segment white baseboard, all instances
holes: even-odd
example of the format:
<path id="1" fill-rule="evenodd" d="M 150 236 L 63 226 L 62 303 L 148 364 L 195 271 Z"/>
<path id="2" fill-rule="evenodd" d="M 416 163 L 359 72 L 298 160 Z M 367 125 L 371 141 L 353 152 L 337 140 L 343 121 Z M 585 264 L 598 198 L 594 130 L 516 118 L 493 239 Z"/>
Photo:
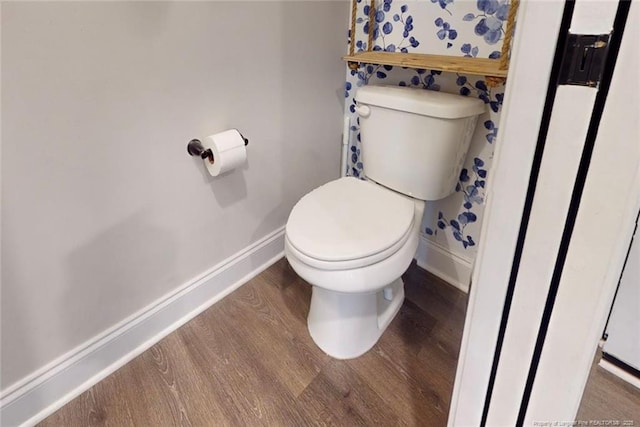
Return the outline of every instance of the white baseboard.
<path id="1" fill-rule="evenodd" d="M 640 378 L 637 377 L 622 369 L 605 359 L 601 359 L 598 364 L 602 368 L 625 381 L 634 386 L 640 389 Z"/>
<path id="2" fill-rule="evenodd" d="M 162 339 L 175 330 L 264 270 L 283 256 L 284 242 L 284 226 L 181 286 L 175 291 L 165 296 L 101 334 L 97 336 L 4 391 L 0 405 L 0 420 L 3 426 L 30 426 L 36 424 Z"/>
<path id="3" fill-rule="evenodd" d="M 466 293 L 468 293 L 473 261 L 460 256 L 450 251 L 446 248 L 428 239 L 427 236 L 421 234 L 418 249 L 416 255 L 417 264 L 421 267 Z"/>

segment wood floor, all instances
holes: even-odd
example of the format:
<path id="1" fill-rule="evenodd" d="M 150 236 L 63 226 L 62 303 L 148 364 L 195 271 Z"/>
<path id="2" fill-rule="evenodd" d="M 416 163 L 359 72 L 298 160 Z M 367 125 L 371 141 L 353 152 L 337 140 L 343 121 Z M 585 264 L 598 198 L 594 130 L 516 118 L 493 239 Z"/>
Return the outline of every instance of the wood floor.
<path id="1" fill-rule="evenodd" d="M 310 286 L 297 277 L 285 260 L 281 260 L 232 294 L 216 304 L 42 422 L 41 426 L 233 426 L 376 425 L 385 426 L 408 425 L 440 427 L 446 424 L 467 300 L 466 295 L 414 265 L 404 275 L 406 299 L 400 312 L 376 346 L 364 356 L 348 361 L 333 360 L 317 348 L 308 335 L 306 321 L 311 293 Z M 598 367 L 594 364 L 577 420 L 633 420 L 640 427 L 640 391 Z"/>
<path id="2" fill-rule="evenodd" d="M 364 356 L 348 361 L 333 360 L 317 348 L 308 335 L 306 321 L 311 291 L 310 286 L 297 277 L 285 260 L 281 260 L 251 281 L 176 331 L 42 422 L 41 426 L 162 426 L 185 425 L 201 426 L 220 425 L 240 426 L 251 425 L 290 426 L 313 425 L 400 425 L 445 426 L 464 320 L 467 295 L 413 265 L 404 276 L 406 299 L 402 309 L 376 346 Z"/>
<path id="3" fill-rule="evenodd" d="M 603 420 L 626 421 L 633 421 L 635 424 L 619 424 L 640 426 L 640 390 L 597 365 L 601 357 L 601 352 L 598 350 L 593 363 L 576 419 L 583 421 Z"/>

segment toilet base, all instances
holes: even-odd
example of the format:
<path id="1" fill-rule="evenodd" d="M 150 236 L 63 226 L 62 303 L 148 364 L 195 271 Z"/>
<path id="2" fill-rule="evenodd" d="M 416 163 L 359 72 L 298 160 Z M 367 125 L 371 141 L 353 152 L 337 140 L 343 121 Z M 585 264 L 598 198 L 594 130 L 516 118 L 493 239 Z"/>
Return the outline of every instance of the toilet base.
<path id="1" fill-rule="evenodd" d="M 404 285 L 402 279 L 398 278 L 385 288 L 373 293 L 342 293 L 328 290 L 316 286 L 312 287 L 311 305 L 307 321 L 309 332 L 315 343 L 327 354 L 337 359 L 349 359 L 357 357 L 363 354 L 373 347 L 398 312 L 404 300 Z"/>

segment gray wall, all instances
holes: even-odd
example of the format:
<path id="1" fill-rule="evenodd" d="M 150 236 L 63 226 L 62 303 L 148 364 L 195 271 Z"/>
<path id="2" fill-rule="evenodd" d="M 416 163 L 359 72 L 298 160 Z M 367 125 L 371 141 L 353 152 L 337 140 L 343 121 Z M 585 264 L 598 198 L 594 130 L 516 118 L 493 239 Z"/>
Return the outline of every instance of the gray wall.
<path id="1" fill-rule="evenodd" d="M 304 193 L 338 176 L 344 67 L 339 57 L 345 51 L 348 2 L 64 2 L 2 3 L 2 315 L 2 385 L 3 389 L 129 316 L 224 259 L 285 224 L 290 208 Z M 186 156 L 187 140 L 229 128 L 238 127 L 250 140 L 248 166 L 225 176 L 211 179 L 197 160 Z"/>

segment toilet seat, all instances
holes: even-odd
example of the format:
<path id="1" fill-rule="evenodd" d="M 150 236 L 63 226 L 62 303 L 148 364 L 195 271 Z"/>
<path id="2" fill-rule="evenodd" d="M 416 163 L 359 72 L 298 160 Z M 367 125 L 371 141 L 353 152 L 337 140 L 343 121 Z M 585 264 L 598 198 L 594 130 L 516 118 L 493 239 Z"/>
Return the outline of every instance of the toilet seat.
<path id="1" fill-rule="evenodd" d="M 294 207 L 286 225 L 286 243 L 289 251 L 302 262 L 316 268 L 326 270 L 339 270 L 357 268 L 373 264 L 387 258 L 402 248 L 412 233 L 415 219 L 415 205 L 412 200 L 374 183 L 351 177 L 345 177 L 328 183 L 307 194 Z"/>

